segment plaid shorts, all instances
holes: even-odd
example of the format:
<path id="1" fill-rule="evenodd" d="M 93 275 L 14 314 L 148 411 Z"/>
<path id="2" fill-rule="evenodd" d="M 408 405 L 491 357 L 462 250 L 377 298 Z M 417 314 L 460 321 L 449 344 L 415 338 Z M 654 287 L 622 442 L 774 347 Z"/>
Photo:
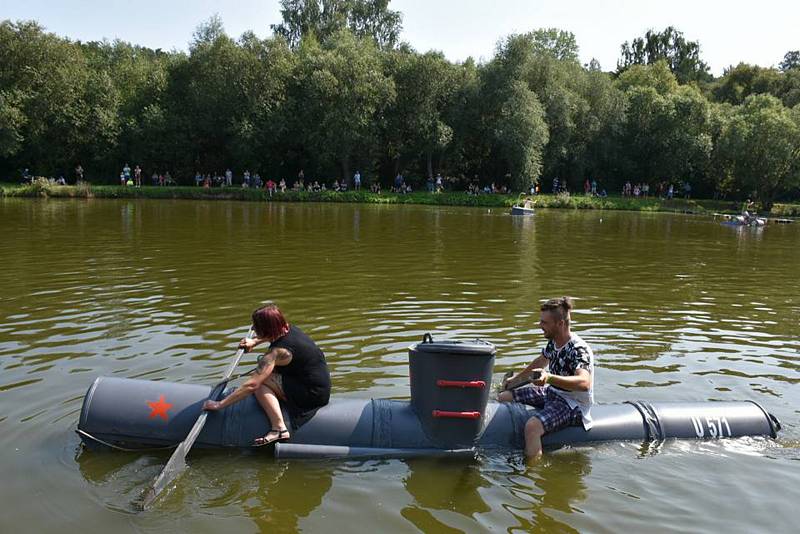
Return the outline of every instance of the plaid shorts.
<path id="1" fill-rule="evenodd" d="M 513 401 L 533 406 L 538 410 L 532 415 L 540 420 L 546 433 L 550 433 L 567 426 L 582 425 L 582 413 L 579 407 L 570 408 L 569 404 L 550 387 L 528 385 L 512 390 Z"/>

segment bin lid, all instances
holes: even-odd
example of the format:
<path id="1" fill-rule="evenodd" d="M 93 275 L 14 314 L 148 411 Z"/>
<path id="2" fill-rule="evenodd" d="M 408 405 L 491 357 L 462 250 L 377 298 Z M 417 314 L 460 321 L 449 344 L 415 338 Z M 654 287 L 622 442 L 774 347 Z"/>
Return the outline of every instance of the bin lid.
<path id="1" fill-rule="evenodd" d="M 480 339 L 466 340 L 442 340 L 434 341 L 430 336 L 426 335 L 422 342 L 413 344 L 410 348 L 411 351 L 430 353 L 448 353 L 462 355 L 472 355 L 481 356 L 494 355 L 496 352 L 496 347 L 491 343 Z"/>

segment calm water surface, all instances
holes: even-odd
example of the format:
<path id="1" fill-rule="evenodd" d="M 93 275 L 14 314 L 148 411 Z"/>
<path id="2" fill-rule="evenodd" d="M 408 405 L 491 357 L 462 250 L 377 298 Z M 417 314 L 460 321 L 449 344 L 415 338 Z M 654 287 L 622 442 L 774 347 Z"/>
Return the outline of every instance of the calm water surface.
<path id="1" fill-rule="evenodd" d="M 512 218 L 503 210 L 393 206 L 273 204 L 175 201 L 41 201 L 0 199 L 0 473 L 0 531 L 227 532 L 482 532 L 796 531 L 795 509 L 800 501 L 800 224 L 738 230 L 695 216 L 602 212 L 542 211 L 532 218 Z M 543 341 L 536 326 L 539 300 L 564 294 L 575 296 L 574 329 L 593 346 L 597 360 L 595 389 L 598 403 L 630 400 L 755 400 L 780 418 L 785 426 L 778 440 L 670 441 L 661 444 L 611 443 L 551 452 L 538 467 L 526 469 L 519 454 L 484 456 L 474 463 L 431 461 L 278 462 L 258 452 L 218 451 L 192 452 L 189 472 L 153 512 L 135 513 L 130 504 L 165 462 L 165 454 L 98 453 L 83 450 L 74 432 L 84 393 L 98 374 L 208 384 L 221 376 L 248 324 L 249 312 L 264 300 L 274 300 L 321 344 L 329 360 L 337 395 L 408 398 L 407 346 L 428 331 L 441 338 L 486 338 L 499 346 L 495 376 L 527 363 Z"/>

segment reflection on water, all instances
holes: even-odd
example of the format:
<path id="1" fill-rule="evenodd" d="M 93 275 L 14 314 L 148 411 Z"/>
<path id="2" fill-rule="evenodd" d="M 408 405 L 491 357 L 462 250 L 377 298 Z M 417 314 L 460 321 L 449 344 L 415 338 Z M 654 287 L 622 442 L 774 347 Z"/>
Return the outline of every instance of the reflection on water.
<path id="1" fill-rule="evenodd" d="M 273 470 L 268 471 L 270 480 L 265 481 L 262 473 L 258 474 L 259 482 L 258 486 L 250 491 L 250 498 L 242 499 L 243 495 L 236 495 L 236 502 L 249 502 L 242 507 L 262 532 L 297 531 L 301 519 L 306 517 L 322 503 L 323 498 L 332 486 L 333 467 L 324 463 L 316 465 L 303 465 L 299 463 L 282 462 L 275 464 Z"/>
<path id="2" fill-rule="evenodd" d="M 0 468 L 11 483 L 0 488 L 0 499 L 18 513 L 0 518 L 0 531 L 25 528 L 45 530 L 92 520 L 98 529 L 147 530 L 352 530 L 355 516 L 362 530 L 396 531 L 421 530 L 589 531 L 645 530 L 658 523 L 684 530 L 740 529 L 768 524 L 776 532 L 792 527 L 784 488 L 797 487 L 800 344 L 799 224 L 760 229 L 732 228 L 695 216 L 539 210 L 534 217 L 510 217 L 505 210 L 436 207 L 157 201 L 37 201 L 0 199 L 0 221 L 4 230 L 0 274 Z M 321 345 L 329 360 L 335 390 L 339 395 L 408 398 L 407 347 L 430 331 L 435 337 L 486 338 L 499 346 L 495 374 L 527 364 L 541 345 L 537 311 L 540 300 L 566 293 L 576 298 L 575 329 L 593 346 L 597 359 L 597 401 L 746 400 L 758 401 L 785 423 L 778 442 L 736 441 L 724 447 L 709 443 L 618 444 L 557 452 L 529 471 L 513 458 L 488 456 L 476 464 L 423 461 L 281 463 L 257 453 L 192 451 L 188 473 L 154 513 L 133 515 L 130 503 L 165 461 L 166 455 L 97 454 L 79 450 L 73 433 L 84 393 L 98 374 L 211 384 L 222 374 L 257 304 L 273 299 Z M 724 495 L 755 505 L 756 512 L 729 504 Z M 47 493 L 47 502 L 27 497 Z M 253 364 L 246 356 L 241 372 Z"/>
<path id="3" fill-rule="evenodd" d="M 414 500 L 401 511 L 401 515 L 423 532 L 472 531 L 477 527 L 515 532 L 533 532 L 573 531 L 565 520 L 572 513 L 580 510 L 579 505 L 586 497 L 586 487 L 583 478 L 591 472 L 591 460 L 585 452 L 574 450 L 562 450 L 548 455 L 536 466 L 526 467 L 521 456 L 510 458 L 499 456 L 485 457 L 480 464 L 431 465 L 431 461 L 417 460 L 409 463 L 409 474 L 405 480 L 405 487 Z M 501 486 L 505 492 L 500 510 L 495 509 L 491 489 Z M 502 517 L 498 513 L 501 509 L 504 513 Z"/>

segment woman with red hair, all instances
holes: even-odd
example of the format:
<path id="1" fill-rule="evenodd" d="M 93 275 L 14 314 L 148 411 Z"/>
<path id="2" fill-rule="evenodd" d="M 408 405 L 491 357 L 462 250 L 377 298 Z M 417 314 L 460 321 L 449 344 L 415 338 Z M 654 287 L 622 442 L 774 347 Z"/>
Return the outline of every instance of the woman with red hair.
<path id="1" fill-rule="evenodd" d="M 237 402 L 254 393 L 272 425 L 269 432 L 262 437 L 256 439 L 254 445 L 259 446 L 289 439 L 290 435 L 281 410 L 281 402 L 286 406 L 296 427 L 317 409 L 329 403 L 331 382 L 324 354 L 312 340 L 295 325 L 289 325 L 277 305 L 269 304 L 254 311 L 252 315 L 253 327 L 257 337 L 243 339 L 239 345 L 248 352 L 261 343 L 270 342 L 269 351 L 258 358 L 259 365 L 256 373 L 240 387 L 222 401 L 206 401 L 204 409 L 212 411 L 219 410 Z"/>

